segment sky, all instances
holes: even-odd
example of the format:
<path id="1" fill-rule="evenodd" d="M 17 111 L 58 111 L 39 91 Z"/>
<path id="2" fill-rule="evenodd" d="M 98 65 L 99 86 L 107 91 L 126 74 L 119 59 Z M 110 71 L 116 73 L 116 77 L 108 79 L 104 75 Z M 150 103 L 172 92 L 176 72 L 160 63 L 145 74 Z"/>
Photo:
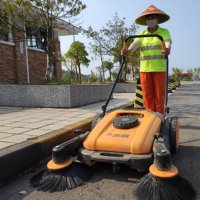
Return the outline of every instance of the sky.
<path id="1" fill-rule="evenodd" d="M 188 69 L 196 67 L 200 67 L 200 50 L 199 52 L 200 44 L 200 11 L 200 1 L 198 0 L 129 0 L 81 0 L 88 6 L 80 15 L 80 19 L 81 25 L 85 30 L 90 26 L 97 31 L 101 29 L 110 20 L 112 20 L 116 11 L 121 20 L 124 16 L 127 27 L 129 27 L 135 20 L 146 8 L 152 4 L 166 13 L 170 16 L 170 20 L 160 25 L 160 26 L 169 30 L 172 38 L 172 44 L 171 53 L 169 57 L 169 72 L 173 67 L 177 67 L 185 72 Z M 60 37 L 61 45 L 61 53 L 63 54 L 67 52 L 73 40 L 73 36 L 67 36 L 63 37 Z M 82 73 L 86 74 L 90 74 L 91 70 L 95 71 L 95 68 L 100 65 L 100 59 L 95 61 L 91 62 L 88 68 L 82 66 Z M 86 47 L 89 54 L 89 60 L 92 56 L 89 50 L 89 44 L 90 40 L 88 39 L 80 33 L 80 34 L 75 36 L 75 40 L 80 41 L 85 44 Z M 147 27 L 141 25 L 138 31 L 141 31 Z"/>

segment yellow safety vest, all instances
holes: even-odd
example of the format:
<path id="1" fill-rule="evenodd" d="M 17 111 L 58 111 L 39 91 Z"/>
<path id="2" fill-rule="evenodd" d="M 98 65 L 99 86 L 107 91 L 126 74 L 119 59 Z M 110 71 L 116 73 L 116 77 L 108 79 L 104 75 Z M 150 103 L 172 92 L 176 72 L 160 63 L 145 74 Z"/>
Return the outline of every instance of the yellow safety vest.
<path id="1" fill-rule="evenodd" d="M 166 70 L 166 59 L 164 55 L 162 53 L 162 48 L 160 39 L 156 37 L 146 37 L 142 38 L 136 38 L 136 40 L 139 40 L 140 44 L 140 72 L 165 72 Z M 171 39 L 170 34 L 168 30 L 160 27 L 158 27 L 157 31 L 153 33 L 150 33 L 147 28 L 146 30 L 140 32 L 139 35 L 157 34 L 163 37 L 164 41 L 170 41 L 171 43 Z"/>

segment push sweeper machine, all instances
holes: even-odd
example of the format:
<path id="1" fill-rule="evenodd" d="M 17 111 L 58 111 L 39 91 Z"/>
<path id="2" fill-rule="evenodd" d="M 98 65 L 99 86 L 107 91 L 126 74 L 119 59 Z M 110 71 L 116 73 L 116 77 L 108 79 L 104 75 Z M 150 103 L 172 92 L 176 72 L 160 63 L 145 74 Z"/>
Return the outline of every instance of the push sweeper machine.
<path id="1" fill-rule="evenodd" d="M 170 117 L 165 114 L 163 118 L 161 114 L 143 109 L 125 108 L 106 113 L 107 106 L 111 98 L 116 84 L 119 78 L 123 66 L 125 62 L 125 56 L 107 101 L 102 108 L 103 112 L 95 117 L 92 123 L 91 131 L 84 133 L 79 130 L 75 131 L 77 136 L 72 139 L 54 147 L 52 150 L 52 160 L 48 162 L 46 171 L 34 176 L 31 181 L 33 185 L 38 187 L 39 190 L 48 191 L 61 191 L 67 189 L 72 189 L 79 186 L 89 179 L 91 170 L 85 166 L 93 166 L 98 162 L 104 162 L 113 164 L 114 172 L 120 164 L 129 165 L 132 169 L 145 170 L 149 170 L 151 175 L 146 175 L 141 184 L 139 184 L 136 196 L 140 199 L 167 199 L 186 199 L 190 200 L 194 198 L 194 191 L 187 181 L 180 181 L 178 177 L 178 171 L 176 167 L 172 165 L 171 157 L 171 153 L 176 153 L 178 147 L 179 135 L 179 123 L 177 117 Z M 166 191 L 163 198 L 159 191 L 160 198 L 156 198 L 151 190 L 151 196 L 144 188 L 149 191 L 149 188 L 158 190 L 158 184 L 151 185 L 155 180 L 158 182 L 164 180 L 164 186 L 160 183 L 161 187 L 170 188 L 165 184 L 172 184 L 174 189 L 178 179 L 180 188 L 180 184 L 184 182 L 182 189 L 176 189 L 177 190 L 173 197 L 167 198 Z M 162 37 L 158 35 L 136 35 L 128 37 L 125 41 L 126 47 L 128 40 L 141 37 L 157 37 L 161 42 L 161 46 L 165 48 L 164 42 Z M 165 111 L 169 111 L 167 107 L 167 86 L 168 79 L 166 79 L 166 86 Z M 188 199 L 188 195 L 187 188 L 190 194 Z M 167 69 L 168 67 L 168 58 L 167 61 Z"/>

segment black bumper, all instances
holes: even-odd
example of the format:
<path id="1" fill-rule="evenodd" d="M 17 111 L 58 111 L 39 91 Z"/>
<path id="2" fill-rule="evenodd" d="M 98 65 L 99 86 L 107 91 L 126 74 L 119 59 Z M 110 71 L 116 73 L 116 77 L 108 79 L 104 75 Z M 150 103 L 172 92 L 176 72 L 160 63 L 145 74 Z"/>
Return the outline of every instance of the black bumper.
<path id="1" fill-rule="evenodd" d="M 88 165 L 90 166 L 93 165 L 94 161 L 110 163 L 120 163 L 128 165 L 132 168 L 135 169 L 148 169 L 149 167 L 153 162 L 153 153 L 137 155 L 136 154 L 120 153 L 115 152 L 97 151 L 90 150 L 82 148 L 80 150 L 81 157 L 83 162 Z"/>

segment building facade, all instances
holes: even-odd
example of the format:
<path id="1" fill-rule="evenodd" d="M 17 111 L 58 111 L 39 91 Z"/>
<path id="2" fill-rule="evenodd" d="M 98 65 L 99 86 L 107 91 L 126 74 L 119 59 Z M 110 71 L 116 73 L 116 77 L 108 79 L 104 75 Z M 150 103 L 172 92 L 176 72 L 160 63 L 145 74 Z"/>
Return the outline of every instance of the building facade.
<path id="1" fill-rule="evenodd" d="M 28 29 L 26 29 L 26 33 L 22 32 L 15 32 L 7 34 L 0 32 L 0 84 L 41 84 L 45 83 L 46 72 L 47 64 L 47 55 L 43 48 L 42 43 L 38 41 L 37 37 L 33 33 L 32 35 Z M 70 24 L 66 23 L 63 28 L 59 30 L 55 30 L 56 36 L 54 41 L 55 45 L 55 53 L 58 55 L 55 57 L 60 58 L 61 54 L 59 36 L 65 36 L 75 34 L 77 34 L 81 31 L 77 28 Z M 57 59 L 55 63 L 55 76 L 58 80 L 61 76 L 61 72 L 62 72 L 60 59 Z"/>

